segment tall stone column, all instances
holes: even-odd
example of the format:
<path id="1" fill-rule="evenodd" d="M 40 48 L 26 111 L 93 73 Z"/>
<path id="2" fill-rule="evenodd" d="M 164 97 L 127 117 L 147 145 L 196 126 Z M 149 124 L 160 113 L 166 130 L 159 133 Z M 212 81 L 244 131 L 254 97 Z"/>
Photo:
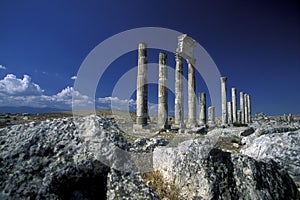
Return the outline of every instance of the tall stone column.
<path id="1" fill-rule="evenodd" d="M 192 128 L 197 126 L 196 118 L 196 90 L 195 73 L 195 69 L 193 65 L 188 59 L 188 126 Z"/>
<path id="2" fill-rule="evenodd" d="M 137 114 L 136 123 L 137 125 L 146 126 L 148 123 L 148 72 L 148 67 L 147 62 L 148 64 L 147 53 L 147 45 L 144 43 L 139 43 L 138 52 L 138 66 L 137 87 L 137 93 L 136 91 L 137 99 Z"/>
<path id="3" fill-rule="evenodd" d="M 252 123 L 252 117 L 251 114 L 252 116 L 251 109 L 251 103 L 250 96 L 248 93 L 247 98 L 248 112 L 248 122 L 251 123 Z"/>
<path id="4" fill-rule="evenodd" d="M 232 124 L 233 123 L 232 112 L 232 102 L 227 102 L 227 108 L 228 114 L 227 112 L 228 116 L 228 124 Z"/>
<path id="5" fill-rule="evenodd" d="M 227 78 L 225 77 L 221 77 L 221 90 L 222 106 L 222 125 L 228 124 L 227 123 L 227 103 L 226 88 L 226 82 Z"/>
<path id="6" fill-rule="evenodd" d="M 248 118 L 248 104 L 247 99 L 247 95 L 245 92 L 244 97 L 244 110 L 245 124 L 248 124 L 249 123 Z"/>
<path id="7" fill-rule="evenodd" d="M 208 125 L 211 126 L 215 126 L 216 125 L 215 120 L 215 107 L 214 106 L 210 106 L 209 108 L 208 106 Z"/>
<path id="8" fill-rule="evenodd" d="M 168 77 L 167 58 L 167 54 L 162 52 L 160 52 L 159 57 L 159 76 L 158 95 L 158 117 L 157 122 L 158 128 L 167 128 L 168 124 L 168 86 L 167 88 L 168 81 Z"/>
<path id="9" fill-rule="evenodd" d="M 176 60 L 175 79 L 175 126 L 179 128 L 183 128 L 185 127 L 184 122 L 184 97 L 183 92 L 184 94 L 183 87 L 183 65 L 182 58 L 177 52 L 175 55 Z"/>
<path id="10" fill-rule="evenodd" d="M 200 124 L 202 126 L 206 124 L 206 94 L 204 93 L 200 93 L 199 96 L 199 106 L 200 104 L 199 109 L 199 126 Z"/>
<path id="11" fill-rule="evenodd" d="M 233 123 L 236 123 L 237 121 L 237 101 L 236 92 L 236 88 L 232 88 L 232 92 L 231 90 L 232 94 L 232 119 Z"/>
<path id="12" fill-rule="evenodd" d="M 245 117 L 244 104 L 244 93 L 242 92 L 240 92 L 240 104 L 241 118 L 241 124 L 245 124 L 245 118 L 244 115 Z"/>

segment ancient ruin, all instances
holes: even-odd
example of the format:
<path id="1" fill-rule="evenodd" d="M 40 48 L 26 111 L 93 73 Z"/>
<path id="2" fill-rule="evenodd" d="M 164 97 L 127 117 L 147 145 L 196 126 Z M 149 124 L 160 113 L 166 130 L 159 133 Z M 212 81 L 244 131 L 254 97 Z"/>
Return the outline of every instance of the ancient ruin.
<path id="1" fill-rule="evenodd" d="M 163 52 L 160 52 L 159 57 L 159 68 L 158 91 L 158 109 L 157 124 L 156 128 L 161 129 L 167 129 L 171 128 L 180 129 L 192 128 L 206 125 L 211 126 L 219 125 L 225 126 L 241 124 L 242 125 L 252 123 L 251 114 L 251 108 L 250 95 L 241 91 L 240 94 L 240 101 L 239 110 L 237 110 L 237 88 L 231 88 L 231 101 L 228 101 L 227 96 L 227 87 L 226 85 L 227 77 L 220 77 L 221 85 L 221 122 L 220 124 L 216 121 L 215 114 L 215 107 L 212 105 L 206 109 L 206 94 L 202 92 L 199 95 L 199 119 L 196 118 L 196 103 L 196 89 L 195 66 L 196 60 L 193 55 L 196 44 L 195 40 L 194 40 L 185 34 L 178 37 L 178 46 L 175 53 L 175 59 L 176 63 L 175 70 L 175 101 L 174 122 L 171 127 L 168 121 L 168 77 L 167 54 Z M 148 86 L 147 45 L 144 43 L 140 43 L 138 51 L 138 64 L 137 87 L 137 113 L 136 122 L 133 127 L 134 131 L 149 130 L 149 125 L 148 121 L 149 117 L 148 110 Z M 184 69 L 183 59 L 187 60 L 188 70 L 188 117 L 186 121 L 184 115 Z M 208 118 L 207 120 L 206 113 L 208 110 Z"/>

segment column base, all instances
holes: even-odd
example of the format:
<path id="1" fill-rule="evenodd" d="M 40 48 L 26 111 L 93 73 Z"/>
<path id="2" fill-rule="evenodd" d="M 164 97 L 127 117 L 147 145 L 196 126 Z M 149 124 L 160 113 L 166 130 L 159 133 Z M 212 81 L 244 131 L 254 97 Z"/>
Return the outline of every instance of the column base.
<path id="1" fill-rule="evenodd" d="M 181 124 L 174 124 L 173 123 L 172 128 L 177 129 L 185 129 L 186 127 L 187 126 L 183 123 L 179 123 Z"/>
<path id="2" fill-rule="evenodd" d="M 137 124 L 133 124 L 133 132 L 143 132 L 150 133 L 151 131 L 151 126 L 149 125 L 143 125 Z"/>

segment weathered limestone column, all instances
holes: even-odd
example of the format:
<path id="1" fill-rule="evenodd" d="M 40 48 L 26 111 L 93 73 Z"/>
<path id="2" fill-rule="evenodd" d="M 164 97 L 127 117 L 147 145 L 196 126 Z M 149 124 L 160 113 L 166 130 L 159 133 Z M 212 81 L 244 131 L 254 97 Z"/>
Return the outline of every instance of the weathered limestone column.
<path id="1" fill-rule="evenodd" d="M 243 123 L 241 121 L 241 114 L 242 116 L 241 112 L 242 114 L 241 110 L 238 110 L 237 113 L 237 123 L 239 124 Z"/>
<path id="2" fill-rule="evenodd" d="M 232 102 L 227 102 L 227 106 L 228 116 L 228 124 L 232 124 L 233 123 L 232 116 Z"/>
<path id="3" fill-rule="evenodd" d="M 204 93 L 200 93 L 199 96 L 199 106 L 200 104 L 199 109 L 199 125 L 202 126 L 206 124 L 206 94 Z"/>
<path id="4" fill-rule="evenodd" d="M 293 122 L 293 118 L 292 114 L 289 114 L 288 117 L 288 123 L 289 123 Z"/>
<path id="5" fill-rule="evenodd" d="M 286 123 L 287 121 L 287 116 L 284 112 L 283 119 Z"/>
<path id="6" fill-rule="evenodd" d="M 196 90 L 195 73 L 195 69 L 192 63 L 188 60 L 188 126 L 191 128 L 196 127 L 197 124 L 196 119 Z"/>
<path id="7" fill-rule="evenodd" d="M 157 124 L 158 128 L 167 128 L 168 124 L 168 86 L 167 88 L 168 81 L 168 77 L 167 58 L 167 54 L 162 52 L 160 52 L 159 57 L 159 76 L 158 95 L 158 115 Z"/>
<path id="8" fill-rule="evenodd" d="M 245 117 L 244 104 L 244 93 L 242 92 L 240 92 L 240 104 L 241 118 L 241 124 L 245 124 L 245 118 L 244 115 Z"/>
<path id="9" fill-rule="evenodd" d="M 244 97 L 244 110 L 245 124 L 248 124 L 249 123 L 248 118 L 248 104 L 247 99 L 247 95 L 245 92 Z"/>
<path id="10" fill-rule="evenodd" d="M 183 128 L 185 127 L 184 122 L 184 97 L 183 92 L 184 94 L 183 87 L 183 65 L 182 58 L 177 52 L 175 55 L 176 60 L 175 83 L 175 126 L 179 128 Z"/>
<path id="11" fill-rule="evenodd" d="M 221 77 L 221 90 L 222 106 L 222 125 L 228 124 L 227 123 L 227 104 L 226 89 L 226 82 L 227 78 L 225 77 Z"/>
<path id="12" fill-rule="evenodd" d="M 215 107 L 214 106 L 210 106 L 209 108 L 208 106 L 208 125 L 211 126 L 215 126 L 216 125 L 215 120 Z"/>
<path id="13" fill-rule="evenodd" d="M 148 73 L 148 69 L 147 62 L 148 64 L 147 55 L 147 45 L 144 43 L 139 43 L 138 52 L 138 66 L 137 87 L 137 93 L 136 91 L 137 99 L 137 113 L 136 124 L 141 126 L 142 127 L 147 125 L 148 123 Z"/>
<path id="14" fill-rule="evenodd" d="M 232 94 L 232 119 L 233 123 L 236 123 L 237 121 L 237 101 L 236 92 L 236 88 L 232 88 L 232 92 L 231 90 Z"/>
<path id="15" fill-rule="evenodd" d="M 248 93 L 247 97 L 247 101 L 248 115 L 248 123 L 252 123 L 251 109 L 251 105 L 250 96 Z"/>

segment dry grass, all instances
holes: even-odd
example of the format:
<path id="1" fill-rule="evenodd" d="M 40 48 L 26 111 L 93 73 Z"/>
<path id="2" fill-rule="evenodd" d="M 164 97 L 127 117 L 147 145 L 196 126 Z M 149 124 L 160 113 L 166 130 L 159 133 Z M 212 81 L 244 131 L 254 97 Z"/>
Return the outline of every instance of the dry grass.
<path id="1" fill-rule="evenodd" d="M 151 171 L 153 172 L 148 172 L 143 174 L 142 177 L 147 185 L 151 187 L 160 197 L 161 199 L 170 200 L 179 200 L 183 198 L 180 198 L 179 189 L 172 183 L 166 181 L 163 177 L 159 171 Z"/>

